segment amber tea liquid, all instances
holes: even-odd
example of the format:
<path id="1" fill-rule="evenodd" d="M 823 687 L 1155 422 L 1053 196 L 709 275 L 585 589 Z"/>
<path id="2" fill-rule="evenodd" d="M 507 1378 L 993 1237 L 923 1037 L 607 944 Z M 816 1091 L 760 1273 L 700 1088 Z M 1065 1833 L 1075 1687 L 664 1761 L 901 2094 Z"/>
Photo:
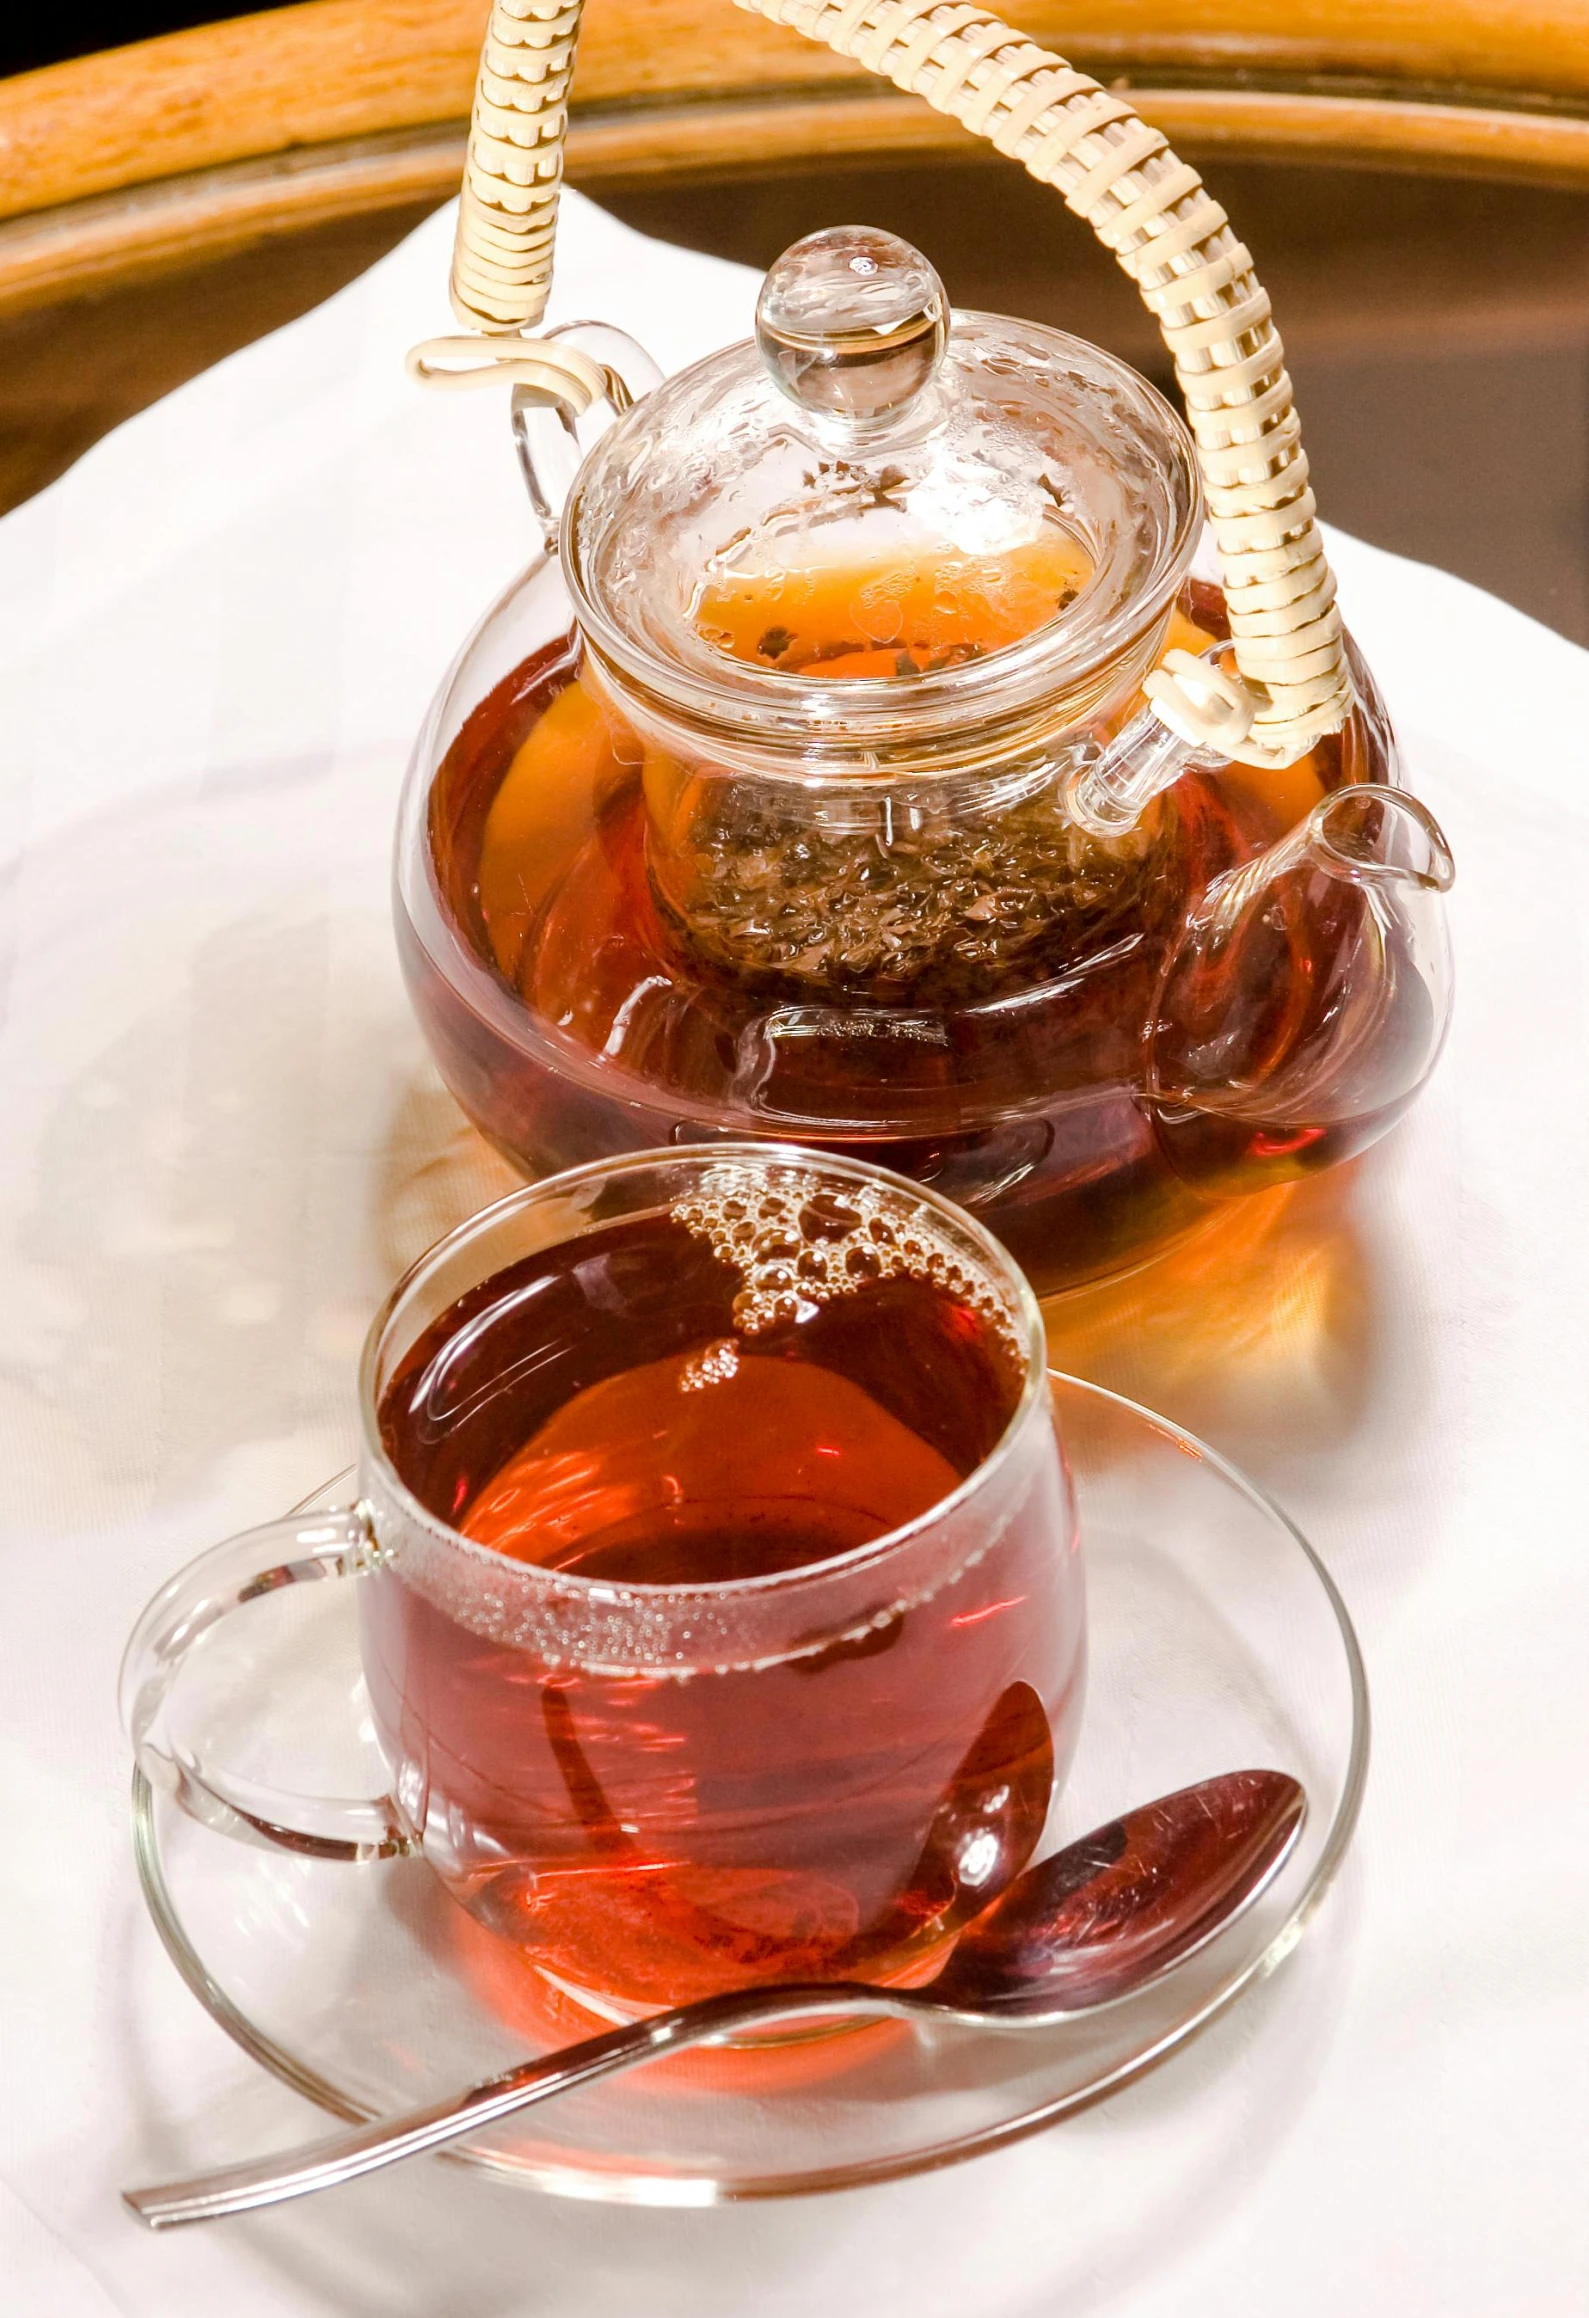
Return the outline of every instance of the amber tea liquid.
<path id="1" fill-rule="evenodd" d="M 1082 1669 L 1080 1586 L 1055 1466 L 998 1534 L 925 1599 L 894 1600 L 885 1562 L 859 1629 L 791 1641 L 769 1658 L 674 1669 L 561 1663 L 492 1631 L 489 1614 L 463 1621 L 390 1569 L 361 1586 L 371 1701 L 405 1812 L 458 1898 L 590 2009 L 617 2017 L 776 1977 L 920 1978 L 1030 1854 L 1075 1737 Z M 382 1439 L 399 1473 L 424 1504 L 487 1552 L 616 1588 L 736 1586 L 826 1564 L 932 1512 L 997 1446 L 1018 1399 L 1024 1365 L 1004 1311 L 959 1268 L 878 1244 L 841 1203 L 823 1196 L 731 1240 L 690 1209 L 617 1222 L 502 1271 L 441 1316 L 411 1350 L 381 1398 Z"/>
<path id="2" fill-rule="evenodd" d="M 999 828 L 1011 860 L 998 894 L 938 879 L 953 941 L 922 944 L 923 851 L 907 831 L 872 853 L 732 830 L 703 839 L 697 892 L 678 906 L 654 859 L 655 767 L 589 688 L 571 640 L 524 662 L 470 716 L 439 770 L 430 796 L 430 865 L 440 930 L 427 936 L 401 911 L 398 933 L 413 999 L 452 1089 L 485 1132 L 518 1162 L 545 1171 L 626 1148 L 761 1133 L 864 1157 L 930 1184 L 998 1231 L 1042 1293 L 1117 1271 L 1209 1214 L 1207 1200 L 1314 1170 L 1348 1154 L 1353 1131 L 1292 1122 L 1164 1119 L 1143 1092 L 1145 1045 L 1166 960 L 1188 904 L 1219 874 L 1258 854 L 1341 780 L 1383 777 L 1365 719 L 1282 775 L 1188 773 L 1151 812 L 1128 860 L 1097 865 L 1041 798 Z M 931 667 L 1010 640 L 994 620 L 1053 615 L 1073 581 L 1057 566 L 1015 573 L 1002 593 L 969 580 L 948 607 L 895 574 L 847 590 L 843 619 L 816 586 L 726 586 L 699 614 L 724 651 L 812 674 Z M 517 1011 L 509 1039 L 437 969 L 425 944 L 456 940 Z M 1217 590 L 1189 590 L 1170 641 L 1195 647 L 1227 627 Z M 761 943 L 757 874 L 771 875 L 794 936 L 745 960 L 743 926 Z M 1022 897 L 1059 894 L 1067 907 L 1022 925 Z M 858 633 L 854 605 L 865 597 L 872 632 Z"/>

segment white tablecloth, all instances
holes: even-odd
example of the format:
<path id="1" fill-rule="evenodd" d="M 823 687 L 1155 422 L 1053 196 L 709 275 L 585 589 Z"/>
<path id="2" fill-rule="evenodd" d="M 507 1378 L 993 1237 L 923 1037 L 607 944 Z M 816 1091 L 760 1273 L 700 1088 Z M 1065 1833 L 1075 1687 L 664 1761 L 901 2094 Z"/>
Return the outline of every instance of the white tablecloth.
<path id="1" fill-rule="evenodd" d="M 1376 1695 L 1376 1755 L 1359 1843 L 1315 1930 L 1283 1973 L 1168 2069 L 1099 2111 L 955 2173 L 791 2206 L 660 2214 L 538 2200 L 431 2164 L 274 2214 L 156 2241 L 121 2212 L 117 2185 L 298 2138 L 321 2120 L 236 2051 L 178 1983 L 141 1911 L 130 1855 L 113 1675 L 125 1629 L 156 1582 L 214 1536 L 276 1512 L 348 1458 L 355 1355 L 369 1312 L 402 1263 L 507 1180 L 442 1093 L 405 1007 L 389 938 L 386 857 L 409 737 L 459 636 L 525 552 L 530 531 L 500 395 L 426 396 L 403 379 L 404 347 L 442 327 L 449 217 L 440 216 L 325 308 L 221 365 L 123 428 L 1 528 L 0 1435 L 4 1445 L 0 1716 L 4 1761 L 0 2307 L 23 2318 L 305 2313 L 682 2318 L 1068 2318 L 1069 2313 L 1576 2318 L 1589 2306 L 1589 1540 L 1584 1516 L 1589 1273 L 1584 791 L 1589 657 L 1458 581 L 1338 539 L 1343 600 L 1397 713 L 1416 780 L 1456 845 L 1459 1017 L 1447 1059 L 1417 1115 L 1356 1174 L 1256 1215 L 1213 1287 L 1175 1266 L 1070 1312 L 1060 1349 L 1202 1427 L 1279 1491 L 1327 1552 L 1361 1627 Z M 670 367 L 747 329 L 754 285 L 744 270 L 655 248 L 571 198 L 555 310 L 622 320 Z"/>

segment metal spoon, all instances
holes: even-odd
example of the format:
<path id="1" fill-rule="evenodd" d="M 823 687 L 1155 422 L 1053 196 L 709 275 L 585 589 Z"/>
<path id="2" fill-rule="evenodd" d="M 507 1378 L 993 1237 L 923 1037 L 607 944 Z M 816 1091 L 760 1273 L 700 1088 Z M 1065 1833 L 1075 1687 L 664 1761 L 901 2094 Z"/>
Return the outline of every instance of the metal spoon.
<path id="1" fill-rule="evenodd" d="M 156 2230 L 261 2207 L 341 2184 L 404 2158 L 463 2139 L 550 2097 L 659 2055 L 718 2040 L 752 2026 L 810 2018 L 947 2016 L 972 2024 L 1040 2024 L 1094 2009 L 1139 1988 L 1205 1943 L 1263 1889 L 1301 1832 L 1307 1802 L 1299 1782 L 1275 1771 L 1249 1770 L 1220 1776 L 1148 1803 L 1094 1831 L 1025 1873 L 963 1934 L 942 1971 L 922 1990 L 885 1989 L 852 1982 L 786 1984 L 715 1996 L 583 2041 L 425 2108 L 191 2180 L 123 2193 L 126 2205 Z"/>

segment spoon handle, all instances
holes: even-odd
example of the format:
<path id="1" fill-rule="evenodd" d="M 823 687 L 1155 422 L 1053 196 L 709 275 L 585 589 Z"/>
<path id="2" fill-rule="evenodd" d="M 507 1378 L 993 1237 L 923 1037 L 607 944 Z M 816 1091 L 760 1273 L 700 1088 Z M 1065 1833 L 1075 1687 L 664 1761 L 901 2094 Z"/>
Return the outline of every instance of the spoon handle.
<path id="1" fill-rule="evenodd" d="M 122 2193 L 125 2205 L 154 2230 L 261 2208 L 339 2185 L 411 2156 L 446 2147 L 541 2101 L 669 2052 L 686 2050 L 756 2024 L 821 2016 L 896 2016 L 911 2008 L 909 1995 L 852 1984 L 782 1985 L 706 1999 L 579 2042 L 430 2106 L 319 2139 L 307 2145 L 184 2180 Z"/>

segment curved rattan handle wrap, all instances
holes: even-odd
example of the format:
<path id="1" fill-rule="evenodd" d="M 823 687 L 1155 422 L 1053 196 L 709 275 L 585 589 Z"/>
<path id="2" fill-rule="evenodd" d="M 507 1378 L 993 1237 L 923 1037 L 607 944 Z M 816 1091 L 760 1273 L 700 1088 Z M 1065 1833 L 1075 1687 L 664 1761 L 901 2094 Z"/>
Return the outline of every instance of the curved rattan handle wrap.
<path id="1" fill-rule="evenodd" d="M 1345 721 L 1353 700 L 1331 573 L 1324 554 L 1281 343 L 1248 253 L 1197 175 L 1126 101 L 978 7 L 944 0 L 736 0 L 736 4 L 824 43 L 955 118 L 1061 193 L 1134 280 L 1172 355 L 1199 455 L 1227 595 L 1238 668 L 1258 703 L 1250 735 L 1227 752 L 1253 764 L 1287 764 Z M 520 330 L 541 318 L 549 282 L 561 143 L 580 1 L 496 0 L 483 57 L 454 266 L 454 304 L 461 317 L 493 332 Z M 1176 708 L 1195 722 L 1198 710 L 1177 698 Z"/>
<path id="2" fill-rule="evenodd" d="M 453 258 L 452 303 L 459 320 L 489 333 L 516 333 L 541 319 L 549 292 L 567 103 L 583 0 L 493 0 L 490 24 L 479 68 Z"/>

